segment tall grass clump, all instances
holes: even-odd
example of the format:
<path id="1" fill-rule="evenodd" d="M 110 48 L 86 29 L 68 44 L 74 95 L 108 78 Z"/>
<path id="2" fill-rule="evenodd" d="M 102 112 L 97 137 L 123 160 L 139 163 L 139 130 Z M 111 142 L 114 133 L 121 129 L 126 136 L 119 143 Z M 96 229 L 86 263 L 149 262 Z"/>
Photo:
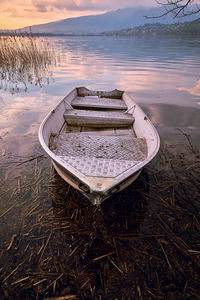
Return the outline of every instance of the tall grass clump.
<path id="1" fill-rule="evenodd" d="M 44 77 L 48 77 L 51 67 L 55 64 L 54 53 L 52 46 L 45 40 L 37 36 L 33 36 L 32 33 L 19 33 L 21 34 L 0 35 L 0 69 L 1 89 L 3 87 L 9 86 L 13 91 L 18 89 L 18 84 L 22 82 L 26 89 L 26 82 L 42 85 L 42 80 Z"/>

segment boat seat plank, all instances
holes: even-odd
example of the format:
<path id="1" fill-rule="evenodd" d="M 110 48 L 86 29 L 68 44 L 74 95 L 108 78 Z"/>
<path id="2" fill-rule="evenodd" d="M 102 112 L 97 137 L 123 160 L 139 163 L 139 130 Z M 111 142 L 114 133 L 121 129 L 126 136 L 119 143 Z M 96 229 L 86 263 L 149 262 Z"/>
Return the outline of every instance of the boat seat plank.
<path id="1" fill-rule="evenodd" d="M 133 124 L 134 120 L 133 116 L 129 114 L 126 114 L 122 112 L 102 111 L 89 110 L 67 109 L 64 114 L 64 117 L 68 125 L 81 126 L 101 126 L 108 127 L 112 126 L 113 127 L 118 126 L 116 127 L 121 127 Z"/>
<path id="2" fill-rule="evenodd" d="M 78 89 L 77 87 L 77 92 L 78 96 L 84 97 L 86 96 L 99 97 L 112 98 L 117 99 L 121 99 L 124 92 L 117 89 L 116 89 L 112 91 L 93 91 L 88 89 L 84 87 L 79 87 Z"/>
<path id="3" fill-rule="evenodd" d="M 106 98 L 100 98 L 82 97 L 77 97 L 72 101 L 71 105 L 75 108 L 87 108 L 106 109 L 125 110 L 127 109 L 127 107 L 125 103 L 123 100 Z"/>

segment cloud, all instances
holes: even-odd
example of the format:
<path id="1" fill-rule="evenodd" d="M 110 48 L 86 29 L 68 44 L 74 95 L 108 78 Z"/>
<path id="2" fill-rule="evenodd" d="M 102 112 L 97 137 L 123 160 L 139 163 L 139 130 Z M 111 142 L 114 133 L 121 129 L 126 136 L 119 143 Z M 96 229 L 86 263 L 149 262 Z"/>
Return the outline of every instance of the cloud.
<path id="1" fill-rule="evenodd" d="M 87 15 L 92 14 L 98 14 L 103 13 L 109 10 L 115 10 L 121 8 L 136 6 L 151 6 L 156 4 L 156 0 L 114 0 L 110 1 L 106 0 L 25 0 L 9 0 L 11 1 L 4 0 L 0 0 L 0 28 L 3 29 L 7 28 L 14 29 L 22 27 L 45 23 L 63 19 L 71 17 L 75 17 Z"/>
<path id="2" fill-rule="evenodd" d="M 55 8 L 60 10 L 65 9 L 63 10 L 76 11 L 84 11 L 82 10 L 91 11 L 102 11 L 121 8 L 136 6 L 151 6 L 155 4 L 155 0 L 135 0 L 134 2 L 131 0 L 122 0 L 124 1 L 118 0 L 109 1 L 105 0 L 66 0 L 56 0 L 58 1 L 52 0 L 48 0 L 44 2 L 43 2 L 39 0 L 32 0 L 32 4 L 38 11 L 43 12 L 50 11 L 50 10 Z"/>

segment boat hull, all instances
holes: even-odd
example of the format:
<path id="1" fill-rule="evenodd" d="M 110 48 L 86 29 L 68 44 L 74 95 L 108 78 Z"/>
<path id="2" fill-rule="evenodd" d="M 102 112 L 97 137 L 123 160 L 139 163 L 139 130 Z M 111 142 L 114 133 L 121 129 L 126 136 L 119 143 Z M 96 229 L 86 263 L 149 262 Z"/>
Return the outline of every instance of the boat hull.
<path id="1" fill-rule="evenodd" d="M 103 201 L 117 193 L 123 190 L 135 181 L 139 176 L 142 170 L 142 169 L 138 171 L 134 174 L 128 178 L 126 180 L 116 187 L 114 187 L 110 190 L 109 190 L 107 194 L 100 193 L 90 192 L 89 187 L 87 187 L 81 182 L 76 178 L 72 177 L 72 175 L 64 168 L 52 160 L 53 167 L 62 179 L 74 188 L 78 190 L 94 205 L 100 205 Z"/>
<path id="2" fill-rule="evenodd" d="M 138 105 L 133 101 L 133 97 L 129 93 L 116 90 L 109 92 L 95 91 L 91 91 L 85 88 L 75 88 L 58 103 L 49 113 L 43 121 L 39 130 L 39 140 L 43 148 L 52 160 L 54 168 L 61 177 L 68 183 L 87 197 L 94 205 L 98 205 L 114 194 L 121 191 L 136 180 L 142 170 L 155 156 L 159 150 L 160 140 L 157 132 L 150 120 Z M 91 110 L 86 109 L 82 110 L 72 107 L 74 101 L 74 106 L 86 106 L 91 103 Z M 146 152 L 141 152 L 141 145 L 144 145 L 144 139 L 146 146 Z M 105 109 L 98 109 L 101 105 L 106 106 Z M 74 124 L 75 128 L 72 133 L 70 128 L 74 128 Z M 80 127 L 79 133 L 76 126 Z M 96 127 L 95 131 L 91 126 Z M 123 107 L 127 108 L 126 112 Z"/>

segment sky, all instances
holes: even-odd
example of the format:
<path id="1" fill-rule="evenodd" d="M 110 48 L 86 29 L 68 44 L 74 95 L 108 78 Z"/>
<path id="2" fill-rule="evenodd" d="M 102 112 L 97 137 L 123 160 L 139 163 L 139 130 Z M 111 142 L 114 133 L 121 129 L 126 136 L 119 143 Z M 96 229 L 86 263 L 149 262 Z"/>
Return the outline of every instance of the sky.
<path id="1" fill-rule="evenodd" d="M 23 0 L 0 0 L 0 29 L 17 29 L 22 27 L 51 22 L 67 18 L 93 14 L 98 14 L 103 13 L 109 10 L 115 10 L 119 8 L 131 7 L 138 6 L 152 6 L 156 5 L 156 0 L 89 0 Z"/>

